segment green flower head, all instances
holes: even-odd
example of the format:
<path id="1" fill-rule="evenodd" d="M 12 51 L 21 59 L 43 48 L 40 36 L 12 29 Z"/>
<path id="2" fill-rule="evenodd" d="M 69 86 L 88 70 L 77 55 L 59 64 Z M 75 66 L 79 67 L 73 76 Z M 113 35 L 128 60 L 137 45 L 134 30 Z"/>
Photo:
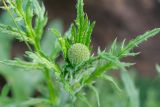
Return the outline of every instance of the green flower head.
<path id="1" fill-rule="evenodd" d="M 68 51 L 68 58 L 70 62 L 74 65 L 76 65 L 88 60 L 90 56 L 90 52 L 87 46 L 83 44 L 79 43 L 76 43 L 75 45 L 74 43 Z"/>

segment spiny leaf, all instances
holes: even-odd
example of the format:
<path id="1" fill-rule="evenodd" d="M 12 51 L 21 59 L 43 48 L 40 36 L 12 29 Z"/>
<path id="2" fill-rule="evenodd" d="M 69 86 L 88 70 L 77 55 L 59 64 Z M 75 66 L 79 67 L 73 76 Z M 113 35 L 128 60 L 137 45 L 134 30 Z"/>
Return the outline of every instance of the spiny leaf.
<path id="1" fill-rule="evenodd" d="M 0 63 L 6 64 L 9 65 L 21 67 L 25 68 L 40 69 L 44 67 L 45 66 L 49 69 L 54 69 L 56 73 L 60 72 L 59 69 L 59 68 L 55 63 L 51 62 L 47 59 L 44 57 L 43 57 L 39 54 L 34 53 L 30 52 L 26 52 L 26 55 L 33 60 L 31 61 L 33 62 L 28 62 L 20 60 L 21 59 L 12 60 L 0 61 Z"/>
<path id="2" fill-rule="evenodd" d="M 90 83 L 91 82 L 98 77 L 101 77 L 99 76 L 103 75 L 104 72 L 109 70 L 112 69 L 119 69 L 127 67 L 134 65 L 134 63 L 129 63 L 121 62 L 118 57 L 115 56 L 108 53 L 104 51 L 104 52 L 99 54 L 99 59 L 103 59 L 106 60 L 106 63 L 102 65 L 97 65 L 96 69 L 86 81 L 86 83 Z"/>
<path id="3" fill-rule="evenodd" d="M 90 24 L 89 20 L 87 15 L 86 14 L 84 21 L 82 25 L 83 25 L 82 30 L 82 34 L 80 40 L 81 43 L 85 44 L 87 35 L 86 34 L 88 30 L 88 27 Z"/>
<path id="4" fill-rule="evenodd" d="M 57 38 L 58 38 L 62 37 L 60 32 L 55 28 L 52 28 L 51 30 Z"/>
<path id="5" fill-rule="evenodd" d="M 71 27 L 71 32 L 72 38 L 70 38 L 74 40 L 71 42 L 76 43 L 77 41 L 77 32 L 76 28 L 74 24 L 72 24 Z"/>
<path id="6" fill-rule="evenodd" d="M 154 36 L 160 32 L 160 28 L 156 28 L 154 29 L 149 31 L 143 34 L 138 36 L 134 39 L 129 41 L 127 45 L 122 49 L 121 50 L 120 54 L 119 52 L 119 57 L 123 57 L 121 56 L 125 55 L 130 52 L 130 51 L 141 43 Z"/>
<path id="7" fill-rule="evenodd" d="M 135 56 L 140 54 L 140 52 L 135 52 L 137 53 L 133 52 L 131 53 L 124 54 L 124 58 L 126 56 Z"/>
<path id="8" fill-rule="evenodd" d="M 34 7 L 34 11 L 36 15 L 35 24 L 35 28 L 34 28 L 37 35 L 39 39 L 40 39 L 43 33 L 44 27 L 46 26 L 48 18 L 47 17 L 47 16 L 43 2 L 41 6 L 40 3 L 39 4 L 37 0 L 34 0 L 33 3 Z"/>
<path id="9" fill-rule="evenodd" d="M 1 32 L 14 36 L 21 41 L 27 41 L 31 43 L 33 43 L 33 41 L 29 38 L 27 36 L 25 33 L 26 32 L 20 31 L 20 33 L 18 29 L 7 25 L 1 24 L 0 25 L 0 32 Z"/>
<path id="10" fill-rule="evenodd" d="M 43 69 L 43 67 L 38 63 L 29 62 L 23 61 L 19 59 L 14 59 L 16 60 L 12 60 L 0 61 L 0 63 L 6 64 L 7 65 L 14 66 L 27 69 L 37 69 L 35 70 L 39 69 Z"/>
<path id="11" fill-rule="evenodd" d="M 49 60 L 45 57 L 44 57 L 41 55 L 37 53 L 29 52 L 30 51 L 26 52 L 26 55 L 33 60 L 33 63 L 36 63 L 42 65 L 43 67 L 47 67 L 49 69 L 53 69 L 55 71 L 56 75 L 59 75 L 60 71 L 61 72 L 59 67 L 56 63 Z"/>
<path id="12" fill-rule="evenodd" d="M 77 21 L 80 23 L 78 23 L 81 27 L 82 22 L 83 24 L 84 18 L 84 12 L 83 7 L 84 5 L 83 0 L 77 0 L 78 4 L 77 2 Z"/>
<path id="13" fill-rule="evenodd" d="M 66 40 L 62 37 L 60 32 L 59 31 L 55 29 L 51 29 L 51 30 L 55 35 L 55 37 L 56 35 L 58 39 L 62 49 L 64 56 L 64 58 L 67 58 L 67 49 Z"/>
<path id="14" fill-rule="evenodd" d="M 29 26 L 32 26 L 32 21 L 33 13 L 33 9 L 31 8 L 32 6 L 32 2 L 29 0 L 28 0 L 26 6 L 26 13 L 25 11 L 26 20 Z"/>
<path id="15" fill-rule="evenodd" d="M 77 9 L 77 17 L 74 24 L 72 24 L 71 29 L 71 33 L 72 37 L 70 38 L 72 42 L 72 44 L 76 43 L 80 43 L 84 44 L 88 47 L 90 46 L 91 40 L 91 36 L 95 23 L 96 22 L 94 22 L 90 24 L 90 22 L 87 16 L 88 15 L 85 15 L 83 7 L 84 5 L 83 0 L 77 0 L 77 7 L 76 5 Z"/>
<path id="16" fill-rule="evenodd" d="M 16 3 L 15 4 L 17 9 L 22 13 L 23 13 L 23 7 L 22 9 L 23 3 L 23 1 L 21 0 L 17 0 L 15 1 Z"/>
<path id="17" fill-rule="evenodd" d="M 113 42 L 110 48 L 109 53 L 111 54 L 115 54 L 115 51 L 117 51 L 117 37 Z"/>
<path id="18" fill-rule="evenodd" d="M 95 26 L 96 22 L 95 21 L 89 26 L 88 31 L 86 34 L 86 44 L 89 48 L 91 41 L 91 37 L 93 30 L 93 29 Z"/>
<path id="19" fill-rule="evenodd" d="M 105 60 L 113 63 L 115 67 L 117 66 L 119 68 L 128 67 L 134 65 L 134 63 L 129 63 L 121 62 L 118 57 L 112 55 L 107 53 L 103 54 L 102 54 L 99 56 L 103 59 L 105 59 Z"/>
<path id="20" fill-rule="evenodd" d="M 93 82 L 93 80 L 94 80 L 102 75 L 103 73 L 104 72 L 110 69 L 112 69 L 113 65 L 113 63 L 107 63 L 101 66 L 98 66 L 94 72 L 89 76 L 90 77 L 86 79 L 85 82 L 87 84 Z"/>

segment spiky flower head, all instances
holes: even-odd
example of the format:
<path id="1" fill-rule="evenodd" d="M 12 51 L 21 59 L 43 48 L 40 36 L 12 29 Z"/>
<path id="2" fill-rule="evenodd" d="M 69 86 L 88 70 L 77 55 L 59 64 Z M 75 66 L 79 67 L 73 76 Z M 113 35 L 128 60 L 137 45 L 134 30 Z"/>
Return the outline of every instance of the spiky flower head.
<path id="1" fill-rule="evenodd" d="M 76 65 L 88 60 L 90 56 L 90 52 L 87 46 L 83 44 L 79 43 L 76 43 L 75 45 L 74 43 L 68 51 L 68 58 L 70 62 L 74 65 Z"/>

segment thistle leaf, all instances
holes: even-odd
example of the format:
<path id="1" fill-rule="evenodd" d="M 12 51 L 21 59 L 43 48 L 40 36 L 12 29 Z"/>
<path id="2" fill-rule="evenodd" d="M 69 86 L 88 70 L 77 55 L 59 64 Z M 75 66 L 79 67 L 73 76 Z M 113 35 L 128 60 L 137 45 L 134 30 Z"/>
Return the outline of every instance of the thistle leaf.
<path id="1" fill-rule="evenodd" d="M 78 4 L 77 2 L 77 19 L 76 20 L 80 23 L 77 23 L 81 26 L 84 20 L 84 7 L 83 9 L 84 4 L 83 0 L 77 0 Z"/>
<path id="2" fill-rule="evenodd" d="M 71 38 L 72 44 L 77 43 L 81 43 L 85 45 L 89 48 L 90 48 L 91 38 L 92 32 L 95 25 L 95 22 L 94 22 L 90 24 L 90 22 L 87 16 L 88 15 L 85 15 L 83 6 L 84 6 L 83 0 L 77 0 L 77 7 L 76 5 L 77 9 L 77 17 L 74 24 L 72 24 L 71 29 L 71 33 L 72 37 Z"/>
<path id="3" fill-rule="evenodd" d="M 156 28 L 154 29 L 149 31 L 143 34 L 138 36 L 134 39 L 129 41 L 127 45 L 122 49 L 121 50 L 121 51 L 118 56 L 121 57 L 123 57 L 125 54 L 125 57 L 128 53 L 129 55 L 129 53 L 132 49 L 136 47 L 141 43 L 156 35 L 160 32 L 160 28 Z"/>
<path id="4" fill-rule="evenodd" d="M 19 59 L 14 59 L 16 60 L 12 60 L 0 61 L 0 63 L 2 63 L 8 65 L 17 67 L 21 68 L 30 69 L 35 69 L 35 70 L 39 69 L 43 69 L 43 67 L 38 63 L 29 62 L 23 61 Z"/>
<path id="5" fill-rule="evenodd" d="M 31 58 L 33 63 L 39 64 L 43 67 L 47 67 L 49 69 L 53 69 L 55 71 L 56 75 L 59 75 L 60 71 L 61 72 L 59 67 L 56 63 L 49 60 L 45 57 L 37 53 L 29 52 L 30 51 L 26 52 L 26 55 L 30 58 Z"/>
<path id="6" fill-rule="evenodd" d="M 36 15 L 35 24 L 35 29 L 34 27 L 35 31 L 35 32 L 38 37 L 36 38 L 40 39 L 43 33 L 44 29 L 44 28 L 46 25 L 48 20 L 44 5 L 43 2 L 41 6 L 40 3 L 37 1 L 39 0 L 33 0 L 34 11 Z"/>
<path id="7" fill-rule="evenodd" d="M 86 44 L 89 48 L 91 41 L 91 36 L 96 23 L 95 21 L 93 22 L 92 22 L 91 26 L 90 24 L 88 30 L 86 34 Z"/>
<path id="8" fill-rule="evenodd" d="M 20 31 L 19 33 L 19 30 L 17 28 L 10 26 L 2 24 L 0 24 L 0 32 L 2 32 L 13 36 L 21 41 L 28 41 L 29 43 L 33 43 L 33 41 L 29 38 L 27 36 L 25 33 L 26 32 Z"/>

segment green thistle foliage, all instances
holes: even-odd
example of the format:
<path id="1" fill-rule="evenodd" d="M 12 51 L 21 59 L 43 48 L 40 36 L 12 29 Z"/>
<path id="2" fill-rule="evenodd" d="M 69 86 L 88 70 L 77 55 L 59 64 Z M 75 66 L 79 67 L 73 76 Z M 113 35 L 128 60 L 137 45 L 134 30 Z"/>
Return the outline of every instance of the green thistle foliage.
<path id="1" fill-rule="evenodd" d="M 62 47 L 58 50 L 54 58 L 45 54 L 42 50 L 41 43 L 44 28 L 47 22 L 47 18 L 46 11 L 43 4 L 41 4 L 36 0 L 2 0 L 4 4 L 4 9 L 6 9 L 12 18 L 13 22 L 14 22 L 15 26 L 6 25 L 4 24 L 0 24 L 0 31 L 12 35 L 19 40 L 25 42 L 29 47 L 32 46 L 34 50 L 30 49 L 26 54 L 26 57 L 31 61 L 25 61 L 21 59 L 10 60 L 6 61 L 0 61 L 0 63 L 6 64 L 23 68 L 31 69 L 35 69 L 43 72 L 48 86 L 49 96 L 46 97 L 47 103 L 58 106 L 57 99 L 60 96 L 56 96 L 53 82 L 53 77 L 56 78 L 56 83 L 62 84 L 64 90 L 70 94 L 70 95 L 76 99 L 80 99 L 84 101 L 87 105 L 91 105 L 87 102 L 86 97 L 82 95 L 84 87 L 88 87 L 92 89 L 95 93 L 97 98 L 98 103 L 98 107 L 100 107 L 100 102 L 98 92 L 93 84 L 97 78 L 103 78 L 111 82 L 119 89 L 118 85 L 116 83 L 113 78 L 104 73 L 111 70 L 115 70 L 126 71 L 126 69 L 135 63 L 122 62 L 121 59 L 128 56 L 135 56 L 139 54 L 132 52 L 133 48 L 137 47 L 141 43 L 150 38 L 154 36 L 160 32 L 160 28 L 156 28 L 136 37 L 135 39 L 131 40 L 127 43 L 124 41 L 120 44 L 115 40 L 109 50 L 104 50 L 102 51 L 99 49 L 96 55 L 91 56 L 92 52 L 90 52 L 91 37 L 93 29 L 95 25 L 95 21 L 91 23 L 87 16 L 84 12 L 83 6 L 84 6 L 83 0 L 77 0 L 77 15 L 76 20 L 72 23 L 70 28 L 65 34 L 61 34 L 58 30 L 54 29 L 50 30 L 56 35 L 53 36 L 57 38 L 58 42 L 57 44 Z M 63 54 L 63 58 L 62 63 L 57 62 L 56 58 L 61 51 Z M 30 101 L 26 101 L 30 106 L 35 104 L 33 99 L 28 100 Z M 54 77 L 51 72 L 54 72 Z M 56 40 L 54 38 L 53 42 Z M 33 23 L 34 21 L 35 18 L 35 23 Z"/>
<path id="2" fill-rule="evenodd" d="M 88 47 L 87 47 L 84 45 L 80 43 L 75 43 L 77 44 L 72 45 L 70 49 L 68 51 L 68 57 L 70 62 L 74 65 L 76 65 L 88 60 L 89 60 L 90 55 L 90 51 L 89 51 Z"/>
<path id="3" fill-rule="evenodd" d="M 92 24 L 88 18 L 88 17 L 84 12 L 84 8 L 83 10 L 84 5 L 83 0 L 78 0 L 77 7 L 76 5 L 77 9 L 77 17 L 74 24 L 72 24 L 71 29 L 72 40 L 74 40 L 71 42 L 76 43 L 80 43 L 84 44 L 88 47 L 90 47 L 91 39 L 92 32 L 95 25 L 95 22 L 92 22 Z"/>

